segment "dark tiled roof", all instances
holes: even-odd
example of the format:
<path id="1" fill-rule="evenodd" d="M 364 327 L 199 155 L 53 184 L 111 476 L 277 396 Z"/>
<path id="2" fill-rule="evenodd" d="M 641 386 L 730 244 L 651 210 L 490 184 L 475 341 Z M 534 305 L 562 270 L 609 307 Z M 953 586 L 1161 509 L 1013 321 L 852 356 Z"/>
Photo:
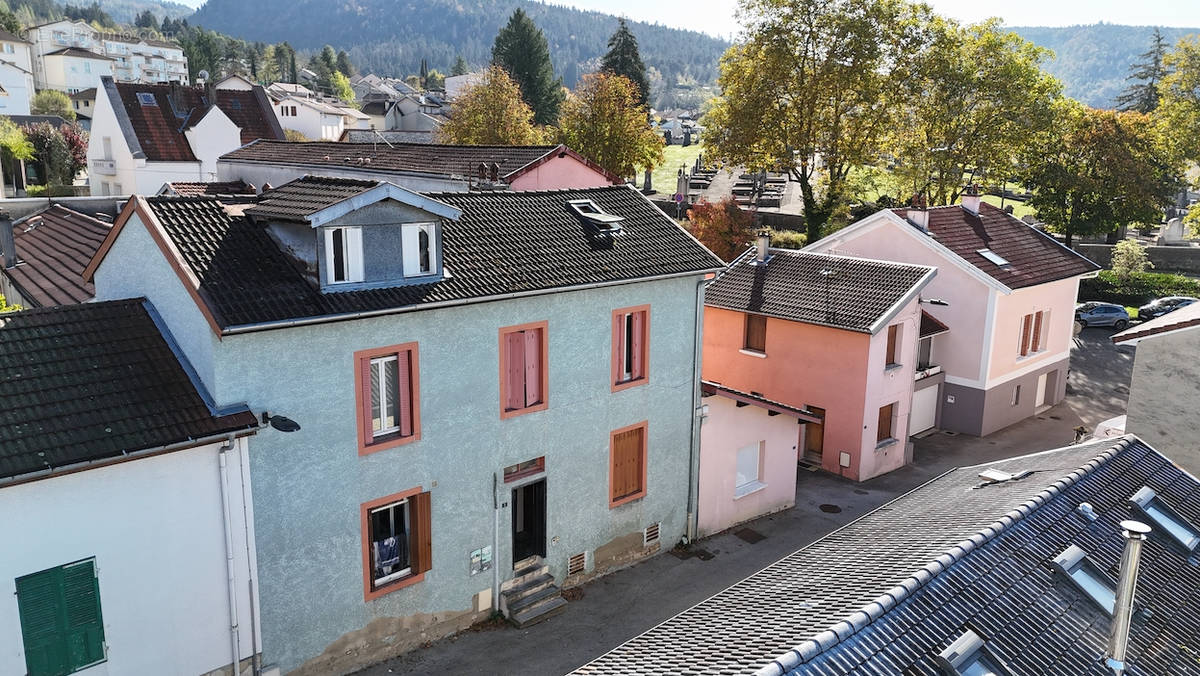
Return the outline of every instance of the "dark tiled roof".
<path id="1" fill-rule="evenodd" d="M 662 275 L 706 271 L 720 267 L 720 261 L 636 191 L 623 186 L 582 190 L 535 192 L 445 193 L 428 196 L 463 211 L 459 221 L 444 222 L 443 245 L 444 265 L 452 276 L 435 283 L 326 294 L 311 286 L 280 251 L 263 229 L 244 218 L 230 216 L 220 202 L 211 198 L 149 197 L 147 203 L 200 282 L 201 293 L 211 300 L 211 310 L 222 327 L 404 307 L 521 292 L 536 292 L 596 283 L 615 283 Z M 625 217 L 624 233 L 608 247 L 589 243 L 578 218 L 566 208 L 567 200 L 591 199 L 605 211 Z"/>
<path id="2" fill-rule="evenodd" d="M 139 298 L 134 299 L 29 310 L 0 316 L 0 478 L 9 478 L 42 470 L 116 457 L 132 452 L 254 427 L 256 418 L 248 411 L 214 418 Z"/>
<path id="3" fill-rule="evenodd" d="M 225 154 L 222 159 L 269 163 L 361 168 L 379 172 L 395 171 L 450 175 L 476 176 L 479 163 L 499 163 L 502 178 L 551 153 L 558 146 L 468 146 L 422 143 L 385 144 L 381 143 L 301 142 L 271 142 L 261 141 Z"/>
<path id="4" fill-rule="evenodd" d="M 1194 303 L 1134 326 L 1113 336 L 1111 341 L 1118 344 L 1130 341 L 1136 342 L 1143 338 L 1167 332 L 1196 326 L 1200 326 L 1200 303 Z"/>
<path id="5" fill-rule="evenodd" d="M 394 144 L 400 143 L 413 144 L 433 144 L 434 136 L 434 131 L 402 131 L 396 130 L 380 131 L 365 129 L 345 129 L 338 142 L 349 143 L 359 143 L 386 142 Z M 365 105 L 362 111 L 371 113 Z"/>
<path id="6" fill-rule="evenodd" d="M 348 198 L 380 185 L 380 181 L 305 176 L 264 193 L 260 198 L 258 204 L 246 210 L 247 214 L 257 217 L 304 222 L 306 217 Z"/>
<path id="7" fill-rule="evenodd" d="M 934 317 L 926 311 L 922 310 L 919 332 L 919 336 L 923 338 L 947 332 L 949 331 L 949 327 Z"/>
<path id="8" fill-rule="evenodd" d="M 183 132 L 199 113 L 203 113 L 209 106 L 204 88 L 179 85 L 174 88 L 175 106 L 171 102 L 172 84 L 148 84 L 114 83 L 105 77 L 115 89 L 117 100 L 112 103 L 122 108 L 147 160 L 155 161 L 195 161 L 195 157 Z M 251 91 L 226 89 L 216 91 L 216 105 L 241 131 L 241 142 L 245 143 L 264 138 L 282 138 L 282 132 L 261 88 L 257 87 Z M 142 105 L 138 93 L 151 93 L 157 105 Z"/>
<path id="9" fill-rule="evenodd" d="M 20 262 L 15 268 L 2 270 L 19 289 L 26 302 L 39 306 L 61 305 L 86 302 L 95 296 L 93 285 L 83 279 L 83 272 L 108 233 L 111 225 L 60 205 L 56 205 L 14 224 L 14 241 Z"/>
<path id="10" fill-rule="evenodd" d="M 773 249 L 766 265 L 759 265 L 752 248 L 736 260 L 705 288 L 705 305 L 862 332 L 869 332 L 873 324 L 883 317 L 934 269 L 924 266 L 908 265 L 832 255 Z"/>
<path id="11" fill-rule="evenodd" d="M 94 86 L 90 88 L 84 89 L 68 96 L 73 100 L 93 100 L 96 98 L 97 90 Z"/>
<path id="12" fill-rule="evenodd" d="M 1143 465 L 1144 446 L 1126 452 L 1124 441 L 1107 440 L 948 472 L 664 622 L 577 670 L 579 674 L 608 675 L 637 673 L 750 674 L 820 635 L 826 646 L 839 642 L 836 634 L 826 633 L 888 594 L 907 595 L 900 584 L 916 589 L 913 577 L 930 578 L 925 568 L 938 560 L 953 562 L 945 554 L 993 526 L 996 522 L 1034 500 L 1045 504 L 1047 488 L 1065 477 L 1099 473 L 1105 477 L 1096 483 L 1080 482 L 1081 490 L 1042 508 L 1048 519 L 1072 520 L 1071 512 L 1081 500 L 1091 501 L 1108 525 L 1114 517 L 1107 510 L 1132 495 L 1142 477 L 1155 477 L 1151 487 L 1176 488 L 1200 498 L 1193 479 L 1181 486 L 1181 472 L 1162 459 Z M 965 618 L 978 614 L 995 618 L 986 628 L 1004 626 L 1030 642 L 1051 627 L 1034 628 L 1023 620 L 1022 610 L 1042 604 L 1048 613 L 1063 607 L 1018 588 L 1005 595 L 995 593 L 1028 573 L 1045 590 L 1052 579 L 1044 563 L 1061 551 L 1057 542 L 1035 542 L 1027 534 L 1014 534 L 1010 545 L 1025 552 L 976 550 L 971 553 L 994 577 L 993 584 L 979 583 L 959 593 L 934 593 L 931 585 L 921 604 L 904 602 L 928 612 L 930 605 L 940 606 L 943 616 L 910 626 L 911 640 L 948 643 Z M 851 639 L 829 654 L 827 668 L 812 673 L 937 674 L 924 660 L 920 669 L 907 671 L 906 666 L 924 659 L 929 649 L 898 643 L 891 649 L 895 634 L 867 629 L 858 643 Z M 980 487 L 979 472 L 987 466 L 1013 473 L 1033 469 L 1025 479 Z M 908 623 L 924 615 L 901 612 L 902 605 L 882 617 Z M 852 663 L 883 654 L 871 670 L 855 671 Z M 1075 637 L 1045 638 L 1064 649 Z M 843 638 L 853 631 L 848 623 L 838 629 Z M 1022 674 L 1052 673 L 1049 669 L 1027 669 Z M 1075 595 L 1064 585 L 1057 589 L 1073 600 Z M 1200 500 L 1187 513 L 1199 517 Z M 1139 468 L 1126 480 L 1119 479 L 1129 468 Z M 1084 537 L 1079 543 L 1088 549 L 1095 540 Z M 1105 565 L 1111 562 L 1109 549 L 1101 558 Z M 1193 615 L 1189 631 L 1200 627 Z M 1120 462 L 1098 461 L 1117 455 Z"/>
<path id="13" fill-rule="evenodd" d="M 166 183 L 170 194 L 184 196 L 213 195 L 252 195 L 256 193 L 253 187 L 239 179 L 235 181 L 217 182 L 195 182 L 177 181 Z"/>
<path id="14" fill-rule="evenodd" d="M 1080 275 L 1097 270 L 1099 266 L 1062 245 L 1055 240 L 1000 209 L 985 202 L 980 204 L 980 213 L 976 215 L 957 205 L 929 209 L 929 231 L 937 241 L 971 264 L 1011 289 L 1021 288 Z M 1011 264 L 1003 267 L 987 259 L 977 252 L 982 249 L 990 249 Z M 907 209 L 896 209 L 893 211 L 904 219 L 907 215 Z"/>
<path id="15" fill-rule="evenodd" d="M 4 29 L 0 29 L 0 41 L 17 42 L 21 43 L 32 44 L 29 40 L 14 34 Z"/>
<path id="16" fill-rule="evenodd" d="M 27 126 L 43 122 L 47 122 L 56 127 L 60 127 L 66 123 L 65 119 L 57 115 L 12 115 L 8 118 L 19 126 Z"/>
<path id="17" fill-rule="evenodd" d="M 937 673 L 934 658 L 969 627 L 986 638 L 988 647 L 1017 674 L 1048 674 L 1110 676 L 1113 672 L 1103 664 L 1110 627 L 1110 617 L 1059 575 L 1051 573 L 1050 560 L 1073 543 L 1083 549 L 1092 560 L 1116 579 L 1124 542 L 1119 524 L 1123 519 L 1147 520 L 1126 503 L 1141 486 L 1149 486 L 1194 524 L 1200 524 L 1200 486 L 1194 478 L 1136 439 L 1119 442 L 1112 456 L 1069 487 L 1029 511 L 1027 516 L 968 554 L 865 629 L 793 670 L 796 674 L 878 673 L 902 665 L 907 673 Z M 1153 532 L 1143 546 L 1135 599 L 1150 615 L 1133 620 L 1129 657 L 1131 675 L 1200 674 L 1196 651 L 1200 636 L 1200 569 Z M 1082 501 L 1090 503 L 1100 518 L 1091 523 L 1075 510 Z"/>
<path id="18" fill-rule="evenodd" d="M 59 55 L 64 56 L 93 59 L 96 60 L 107 60 L 111 61 L 115 60 L 110 57 L 81 48 L 75 47 L 69 47 L 49 52 L 43 56 L 54 56 Z"/>

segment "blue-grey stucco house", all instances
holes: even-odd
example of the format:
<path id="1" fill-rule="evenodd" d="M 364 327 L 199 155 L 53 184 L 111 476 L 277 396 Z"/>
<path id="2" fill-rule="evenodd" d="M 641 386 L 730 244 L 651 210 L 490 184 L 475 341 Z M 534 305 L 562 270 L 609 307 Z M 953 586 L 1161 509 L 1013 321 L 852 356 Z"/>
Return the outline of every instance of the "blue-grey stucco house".
<path id="1" fill-rule="evenodd" d="M 280 428 L 260 431 L 251 465 L 260 585 L 263 662 L 288 673 L 345 673 L 469 625 L 499 608 L 518 622 L 531 621 L 562 606 L 556 585 L 571 585 L 670 547 L 689 532 L 695 498 L 690 488 L 698 459 L 697 378 L 701 283 L 721 262 L 639 193 L 625 186 L 553 192 L 491 192 L 420 195 L 387 183 L 306 177 L 266 193 L 248 206 L 206 197 L 136 197 L 130 200 L 89 268 L 99 299 L 145 296 L 153 302 L 218 406 L 245 402 Z"/>

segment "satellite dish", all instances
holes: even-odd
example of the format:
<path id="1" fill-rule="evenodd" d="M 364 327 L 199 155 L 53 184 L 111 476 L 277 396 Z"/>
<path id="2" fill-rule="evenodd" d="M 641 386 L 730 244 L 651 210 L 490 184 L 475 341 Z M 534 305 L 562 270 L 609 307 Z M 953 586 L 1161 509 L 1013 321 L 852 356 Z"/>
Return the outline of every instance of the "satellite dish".
<path id="1" fill-rule="evenodd" d="M 201 70 L 198 74 L 198 79 L 204 80 L 208 80 L 209 76 L 209 72 L 206 70 Z"/>

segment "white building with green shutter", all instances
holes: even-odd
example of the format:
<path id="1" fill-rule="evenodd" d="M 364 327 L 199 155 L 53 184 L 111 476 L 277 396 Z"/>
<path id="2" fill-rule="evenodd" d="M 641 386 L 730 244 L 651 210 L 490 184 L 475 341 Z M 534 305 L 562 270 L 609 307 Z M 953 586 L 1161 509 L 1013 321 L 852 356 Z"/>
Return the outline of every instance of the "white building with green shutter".
<path id="1" fill-rule="evenodd" d="M 186 676 L 227 672 L 233 662 L 246 669 L 261 651 L 247 443 L 259 424 L 245 407 L 215 412 L 192 379 L 189 365 L 173 351 L 173 340 L 155 324 L 156 314 L 145 300 L 137 299 L 30 310 L 0 316 L 0 529 L 4 543 L 0 556 L 0 675 L 57 676 L 68 674 Z"/>

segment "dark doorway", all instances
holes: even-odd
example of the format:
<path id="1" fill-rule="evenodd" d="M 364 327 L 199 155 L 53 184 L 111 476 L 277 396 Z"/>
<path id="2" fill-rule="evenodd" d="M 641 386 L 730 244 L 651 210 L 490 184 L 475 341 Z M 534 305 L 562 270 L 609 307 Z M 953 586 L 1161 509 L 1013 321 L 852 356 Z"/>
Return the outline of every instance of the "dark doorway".
<path id="1" fill-rule="evenodd" d="M 805 422 L 804 427 L 804 435 L 803 456 L 804 460 L 818 465 L 822 463 L 823 449 L 823 441 L 824 423 Z M 807 406 L 808 410 L 823 421 L 825 416 L 825 410 L 815 406 Z"/>
<path id="2" fill-rule="evenodd" d="M 545 557 L 546 553 L 546 482 L 544 479 L 513 489 L 512 494 L 512 517 L 513 557 L 514 569 L 519 561 L 535 555 Z"/>

